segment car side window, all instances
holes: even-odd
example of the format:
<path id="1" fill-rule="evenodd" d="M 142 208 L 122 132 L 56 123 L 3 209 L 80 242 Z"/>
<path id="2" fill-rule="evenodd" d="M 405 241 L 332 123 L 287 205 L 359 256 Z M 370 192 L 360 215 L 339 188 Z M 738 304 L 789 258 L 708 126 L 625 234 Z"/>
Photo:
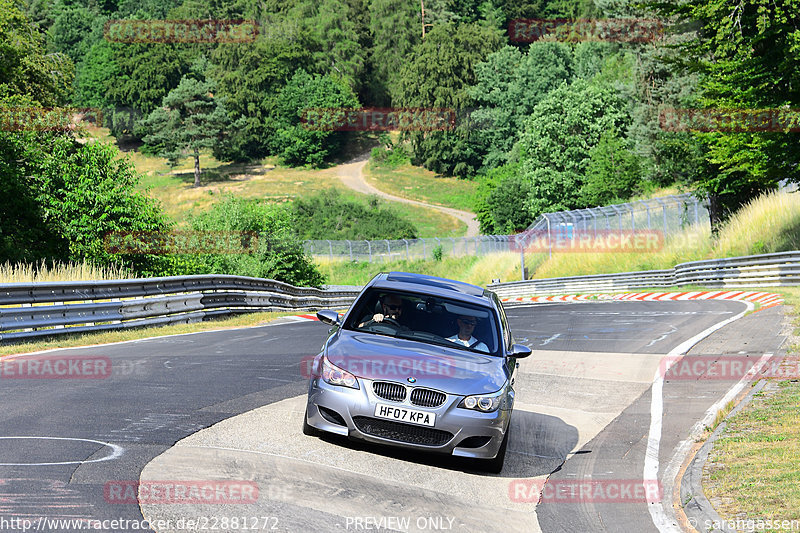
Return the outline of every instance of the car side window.
<path id="1" fill-rule="evenodd" d="M 498 309 L 500 315 L 501 321 L 501 327 L 504 341 L 507 349 L 511 349 L 510 348 L 513 342 L 513 339 L 510 332 L 510 328 L 502 305 L 497 295 L 493 293 L 492 296 L 495 303 Z"/>

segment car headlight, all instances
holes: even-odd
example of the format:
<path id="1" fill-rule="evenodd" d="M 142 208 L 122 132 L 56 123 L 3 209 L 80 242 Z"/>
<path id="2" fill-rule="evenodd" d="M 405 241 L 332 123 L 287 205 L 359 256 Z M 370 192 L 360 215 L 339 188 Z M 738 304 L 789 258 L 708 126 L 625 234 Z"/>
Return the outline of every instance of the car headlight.
<path id="1" fill-rule="evenodd" d="M 350 388 L 359 389 L 358 381 L 354 375 L 336 366 L 329 361 L 324 355 L 322 361 L 322 377 L 324 381 L 332 385 L 344 386 Z"/>
<path id="2" fill-rule="evenodd" d="M 468 409 L 475 410 L 481 412 L 491 412 L 495 411 L 504 404 L 506 396 L 504 388 L 494 393 L 479 395 L 475 395 L 467 396 L 459 403 L 458 407 Z"/>

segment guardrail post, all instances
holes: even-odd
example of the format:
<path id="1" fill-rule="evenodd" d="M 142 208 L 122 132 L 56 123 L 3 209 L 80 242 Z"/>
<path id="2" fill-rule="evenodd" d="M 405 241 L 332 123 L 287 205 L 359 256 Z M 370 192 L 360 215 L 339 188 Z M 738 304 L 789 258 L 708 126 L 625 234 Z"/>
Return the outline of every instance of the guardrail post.
<path id="1" fill-rule="evenodd" d="M 426 246 L 425 240 L 426 239 L 422 238 L 423 248 L 423 259 L 427 257 Z"/>
<path id="2" fill-rule="evenodd" d="M 331 262 L 333 260 L 332 245 L 332 241 L 330 240 L 326 241 L 329 243 L 329 250 L 330 258 Z"/>
<path id="3" fill-rule="evenodd" d="M 372 263 L 372 257 L 371 244 L 369 240 L 364 240 L 367 242 L 368 246 L 369 258 L 369 262 Z"/>
<path id="4" fill-rule="evenodd" d="M 409 260 L 409 247 L 408 242 L 405 238 L 401 239 L 404 241 L 406 250 L 406 259 Z"/>
<path id="5" fill-rule="evenodd" d="M 349 240 L 347 240 L 349 246 L 350 260 L 352 263 L 353 259 L 352 242 Z"/>
<path id="6" fill-rule="evenodd" d="M 391 253 L 391 249 L 390 244 L 388 239 L 385 239 L 385 241 L 387 245 L 387 254 L 389 257 L 390 259 Z"/>

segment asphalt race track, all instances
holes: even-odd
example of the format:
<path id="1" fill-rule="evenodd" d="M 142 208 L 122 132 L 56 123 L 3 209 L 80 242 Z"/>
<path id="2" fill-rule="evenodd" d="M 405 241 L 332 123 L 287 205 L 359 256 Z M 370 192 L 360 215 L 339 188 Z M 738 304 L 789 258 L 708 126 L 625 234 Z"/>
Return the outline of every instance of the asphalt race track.
<path id="1" fill-rule="evenodd" d="M 413 454 L 332 437 L 306 437 L 300 432 L 307 384 L 301 360 L 318 352 L 328 328 L 317 322 L 280 321 L 267 326 L 166 337 L 110 345 L 46 352 L 41 358 L 107 357 L 112 371 L 99 379 L 50 379 L 2 375 L 0 379 L 0 530 L 5 520 L 40 531 L 77 531 L 82 529 L 56 520 L 82 520 L 83 530 L 107 519 L 105 531 L 140 531 L 130 521 L 163 521 L 156 531 L 496 531 L 563 532 L 604 531 L 635 532 L 658 531 L 659 506 L 671 506 L 671 483 L 662 475 L 675 469 L 675 450 L 685 441 L 693 425 L 735 384 L 735 380 L 666 379 L 663 384 L 660 439 L 652 440 L 653 379 L 667 355 L 690 338 L 747 310 L 742 302 L 709 300 L 681 302 L 639 302 L 559 303 L 507 308 L 516 340 L 532 347 L 535 353 L 521 362 L 511 437 L 504 471 L 498 475 L 481 474 L 472 464 L 437 456 Z M 716 353 L 752 361 L 780 349 L 781 306 L 739 318 L 694 346 L 687 357 Z M 241 482 L 258 490 L 256 500 L 185 504 L 121 500 L 113 490 L 139 481 L 143 482 Z M 657 467 L 659 503 L 638 498 L 647 462 Z M 579 491 L 560 498 L 551 489 L 580 489 L 587 479 L 605 491 L 600 497 Z"/>

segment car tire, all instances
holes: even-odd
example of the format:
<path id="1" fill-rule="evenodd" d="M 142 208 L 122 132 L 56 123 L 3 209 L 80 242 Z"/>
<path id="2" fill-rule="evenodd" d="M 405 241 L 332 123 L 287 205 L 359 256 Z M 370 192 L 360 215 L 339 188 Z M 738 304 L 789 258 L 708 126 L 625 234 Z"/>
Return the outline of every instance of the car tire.
<path id="1" fill-rule="evenodd" d="M 308 424 L 307 420 L 308 416 L 307 409 L 305 410 L 303 421 L 303 427 L 302 431 L 304 435 L 315 437 L 320 437 L 321 431 Z"/>
<path id="2" fill-rule="evenodd" d="M 509 426 L 506 430 L 505 435 L 497 454 L 495 458 L 482 461 L 482 469 L 487 472 L 497 474 L 501 473 L 504 463 L 510 431 L 510 423 Z"/>

